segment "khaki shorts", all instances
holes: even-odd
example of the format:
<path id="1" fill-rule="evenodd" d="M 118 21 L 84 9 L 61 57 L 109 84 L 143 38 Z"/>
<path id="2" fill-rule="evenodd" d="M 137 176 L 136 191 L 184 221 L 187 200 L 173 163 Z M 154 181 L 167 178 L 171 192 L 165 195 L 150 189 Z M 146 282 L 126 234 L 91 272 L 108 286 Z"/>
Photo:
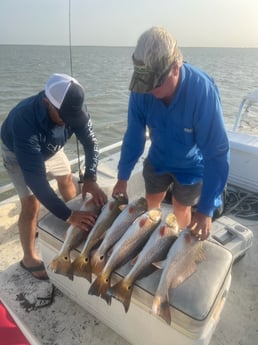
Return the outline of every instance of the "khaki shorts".
<path id="1" fill-rule="evenodd" d="M 9 176 L 15 187 L 20 198 L 23 198 L 34 194 L 32 192 L 26 184 L 22 171 L 17 161 L 16 156 L 13 152 L 8 149 L 3 143 L 2 145 L 2 149 L 3 163 L 6 169 Z M 61 176 L 65 176 L 71 174 L 71 169 L 69 161 L 63 149 L 61 149 L 52 157 L 45 162 L 47 176 L 51 178 Z"/>
<path id="2" fill-rule="evenodd" d="M 144 162 L 143 175 L 145 183 L 146 194 L 152 194 L 159 193 L 168 191 L 171 187 L 171 192 L 173 196 L 177 201 L 183 205 L 188 206 L 193 206 L 197 204 L 200 196 L 202 186 L 201 182 L 196 184 L 190 185 L 184 185 L 180 184 L 176 178 L 172 173 L 162 174 L 156 174 L 150 162 L 146 158 Z"/>

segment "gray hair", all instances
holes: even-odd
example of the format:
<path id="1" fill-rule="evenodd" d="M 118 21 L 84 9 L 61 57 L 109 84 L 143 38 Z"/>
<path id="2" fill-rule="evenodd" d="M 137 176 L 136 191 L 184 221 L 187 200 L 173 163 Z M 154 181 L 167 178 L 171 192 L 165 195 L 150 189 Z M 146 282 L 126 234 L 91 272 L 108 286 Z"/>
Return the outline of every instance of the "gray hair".
<path id="1" fill-rule="evenodd" d="M 141 61 L 145 65 L 152 69 L 160 69 L 159 64 L 166 64 L 167 66 L 176 63 L 180 66 L 182 64 L 183 58 L 182 54 L 177 45 L 177 41 L 165 28 L 161 27 L 152 27 L 141 35 L 138 40 L 133 56 L 137 61 Z"/>

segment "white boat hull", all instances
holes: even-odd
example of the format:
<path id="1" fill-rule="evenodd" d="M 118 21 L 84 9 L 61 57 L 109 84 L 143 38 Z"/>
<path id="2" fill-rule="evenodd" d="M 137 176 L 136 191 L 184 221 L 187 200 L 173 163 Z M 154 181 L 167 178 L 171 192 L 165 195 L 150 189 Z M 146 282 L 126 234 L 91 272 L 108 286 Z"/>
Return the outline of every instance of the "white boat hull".
<path id="1" fill-rule="evenodd" d="M 239 187 L 252 192 L 253 193 L 258 193 L 258 181 L 257 177 L 258 171 L 258 137 L 245 134 L 237 132 L 228 132 L 230 144 L 230 169 L 228 183 Z"/>

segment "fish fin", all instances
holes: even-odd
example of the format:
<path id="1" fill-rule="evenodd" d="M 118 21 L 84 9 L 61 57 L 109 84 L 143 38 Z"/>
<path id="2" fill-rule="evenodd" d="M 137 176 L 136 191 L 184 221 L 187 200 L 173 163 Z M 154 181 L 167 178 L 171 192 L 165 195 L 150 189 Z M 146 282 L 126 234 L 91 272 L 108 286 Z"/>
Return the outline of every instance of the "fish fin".
<path id="1" fill-rule="evenodd" d="M 180 285 L 181 284 L 194 273 L 197 269 L 197 263 L 203 261 L 205 258 L 206 257 L 204 248 L 203 247 L 203 242 L 201 241 L 199 241 L 200 245 L 196 248 L 196 250 L 194 254 L 194 259 L 187 266 L 181 273 L 180 275 L 176 275 L 178 276 L 174 279 L 173 280 L 170 285 L 171 288 L 174 288 Z"/>
<path id="2" fill-rule="evenodd" d="M 170 307 L 167 295 L 165 299 L 162 299 L 162 297 L 158 295 L 157 294 L 154 298 L 152 308 L 152 313 L 159 316 L 164 320 L 170 325 L 171 323 L 171 316 Z"/>
<path id="3" fill-rule="evenodd" d="M 99 296 L 106 301 L 108 305 L 111 305 L 112 297 L 109 293 L 104 293 Z"/>
<path id="4" fill-rule="evenodd" d="M 105 296 L 107 291 L 110 287 L 110 278 L 105 275 L 106 274 L 100 273 L 95 280 L 91 285 L 88 291 L 88 294 L 91 295 L 101 296 L 102 298 L 106 300 Z"/>
<path id="5" fill-rule="evenodd" d="M 120 301 L 123 305 L 126 313 L 127 313 L 129 308 L 132 294 L 133 289 L 133 285 L 128 284 L 125 279 L 123 279 L 121 280 L 109 289 L 109 294 L 113 295 L 111 296 L 113 297 Z"/>
<path id="6" fill-rule="evenodd" d="M 146 267 L 144 271 L 138 274 L 137 279 L 138 280 L 148 276 L 154 272 L 156 271 L 156 267 L 153 265 L 148 266 L 150 267 Z"/>
<path id="7" fill-rule="evenodd" d="M 188 266 L 181 274 L 176 276 L 171 282 L 170 284 L 170 288 L 175 288 L 181 284 L 195 272 L 197 268 L 197 266 L 195 262 L 192 262 L 191 265 Z"/>
<path id="8" fill-rule="evenodd" d="M 85 278 L 90 282 L 92 281 L 91 267 L 89 257 L 86 257 L 80 254 L 80 255 L 76 257 L 72 264 L 73 274 L 77 276 Z"/>
<path id="9" fill-rule="evenodd" d="M 201 242 L 199 250 L 197 251 L 195 260 L 196 262 L 200 262 L 206 259 L 206 255 L 205 250 L 203 244 L 203 242 Z"/>
<path id="10" fill-rule="evenodd" d="M 152 265 L 157 268 L 162 270 L 162 268 L 163 270 L 166 264 L 166 260 L 167 259 L 156 262 L 153 262 Z"/>

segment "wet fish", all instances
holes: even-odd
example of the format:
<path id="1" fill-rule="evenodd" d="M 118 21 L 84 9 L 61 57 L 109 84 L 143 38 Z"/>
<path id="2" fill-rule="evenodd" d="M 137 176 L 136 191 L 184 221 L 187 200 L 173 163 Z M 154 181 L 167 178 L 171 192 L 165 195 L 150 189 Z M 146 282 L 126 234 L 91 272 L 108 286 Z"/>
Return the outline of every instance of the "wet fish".
<path id="1" fill-rule="evenodd" d="M 92 256 L 91 261 L 92 272 L 96 274 L 100 273 L 104 266 L 107 260 L 107 255 L 109 250 L 122 236 L 128 228 L 134 221 L 140 215 L 147 211 L 147 202 L 145 198 L 142 197 L 136 200 L 135 200 L 128 205 L 115 220 L 112 225 L 107 231 L 103 240 L 100 245 L 97 249 Z"/>
<path id="2" fill-rule="evenodd" d="M 96 244 L 102 239 L 105 233 L 112 224 L 116 218 L 121 212 L 124 206 L 128 204 L 128 199 L 121 195 L 120 195 L 115 198 L 111 198 L 105 205 L 102 210 L 86 240 L 84 247 L 79 255 L 74 261 L 72 265 L 73 267 L 73 274 L 81 277 L 85 277 L 91 283 L 91 272 L 90 257 L 91 251 Z"/>
<path id="3" fill-rule="evenodd" d="M 178 286 L 182 283 L 196 271 L 197 267 L 196 263 L 203 260 L 205 257 L 203 247 L 203 241 L 199 241 L 194 235 L 192 235 L 189 229 L 185 229 L 180 234 L 178 238 L 174 243 L 168 253 L 167 257 L 154 298 L 152 308 L 152 312 L 165 320 L 169 324 L 171 324 L 170 304 L 168 292 L 170 288 L 174 288 Z"/>
<path id="4" fill-rule="evenodd" d="M 145 276 L 151 273 L 151 269 L 154 268 L 152 264 L 160 261 L 165 259 L 169 249 L 177 237 L 179 233 L 179 228 L 174 213 L 169 213 L 166 218 L 164 223 L 163 221 L 154 231 L 151 235 L 138 257 L 136 262 L 132 268 L 126 276 L 115 285 L 109 289 L 108 293 L 113 297 L 121 301 L 124 306 L 126 312 L 128 311 L 131 299 L 134 284 L 136 280 Z"/>
<path id="5" fill-rule="evenodd" d="M 156 208 L 145 213 L 137 218 L 120 239 L 115 245 L 113 249 L 112 253 L 103 269 L 92 284 L 89 289 L 88 293 L 91 295 L 101 296 L 108 304 L 111 304 L 111 296 L 107 294 L 107 291 L 110 287 L 110 282 L 111 276 L 114 270 L 127 262 L 138 254 L 142 247 L 146 242 L 151 234 L 154 230 L 160 223 L 162 214 L 160 209 Z"/>
<path id="6" fill-rule="evenodd" d="M 82 243 L 86 238 L 88 236 L 88 232 L 80 230 L 79 228 L 70 225 L 66 232 L 66 237 L 62 246 L 57 256 L 53 259 L 49 265 L 49 269 L 58 274 L 66 276 L 73 281 L 73 273 L 72 264 L 71 260 L 70 255 L 71 250 L 74 249 Z M 100 213 L 100 208 L 96 206 L 92 198 L 83 203 L 80 209 L 82 211 L 88 211 L 92 212 L 97 215 Z"/>

